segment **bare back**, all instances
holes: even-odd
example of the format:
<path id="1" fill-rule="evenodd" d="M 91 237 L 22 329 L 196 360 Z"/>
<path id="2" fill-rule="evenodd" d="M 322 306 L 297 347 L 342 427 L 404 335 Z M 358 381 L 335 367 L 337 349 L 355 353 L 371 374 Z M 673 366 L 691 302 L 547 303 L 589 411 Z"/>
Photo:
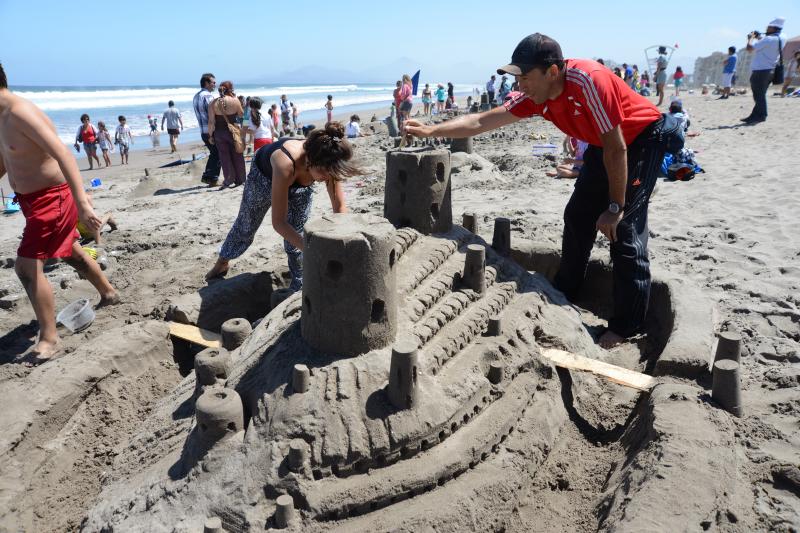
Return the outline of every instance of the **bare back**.
<path id="1" fill-rule="evenodd" d="M 30 134 L 36 134 L 40 137 L 56 136 L 56 130 L 51 120 L 32 103 L 3 89 L 0 93 L 0 176 L 7 172 L 11 187 L 18 193 L 26 194 L 64 183 L 65 179 L 57 161 L 49 155 L 31 138 Z"/>

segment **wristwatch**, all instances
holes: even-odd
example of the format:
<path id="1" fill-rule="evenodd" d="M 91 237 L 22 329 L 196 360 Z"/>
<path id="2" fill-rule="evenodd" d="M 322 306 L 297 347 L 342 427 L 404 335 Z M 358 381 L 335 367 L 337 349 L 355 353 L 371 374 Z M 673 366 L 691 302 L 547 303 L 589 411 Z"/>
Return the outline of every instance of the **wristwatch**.
<path id="1" fill-rule="evenodd" d="M 618 214 L 622 209 L 622 208 L 618 203 L 611 201 L 608 207 L 608 211 L 613 214 Z"/>

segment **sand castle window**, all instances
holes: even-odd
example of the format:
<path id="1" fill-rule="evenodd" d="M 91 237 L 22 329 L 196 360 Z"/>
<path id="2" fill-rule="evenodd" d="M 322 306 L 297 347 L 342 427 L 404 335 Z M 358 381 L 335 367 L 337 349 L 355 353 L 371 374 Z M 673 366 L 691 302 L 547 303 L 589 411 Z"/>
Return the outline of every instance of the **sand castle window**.
<path id="1" fill-rule="evenodd" d="M 393 267 L 396 259 L 396 255 L 395 250 L 391 250 L 389 254 L 389 264 L 390 268 Z"/>
<path id="2" fill-rule="evenodd" d="M 236 431 L 236 424 L 233 422 L 231 422 L 227 424 L 227 429 L 231 431 Z"/>
<path id="3" fill-rule="evenodd" d="M 343 272 L 343 266 L 341 262 L 334 260 L 330 260 L 327 264 L 327 272 L 328 276 L 334 280 L 338 280 L 341 276 Z"/>
<path id="4" fill-rule="evenodd" d="M 436 166 L 436 177 L 438 181 L 443 182 L 444 182 L 445 176 L 445 168 L 443 163 L 439 162 Z"/>
<path id="5" fill-rule="evenodd" d="M 380 299 L 375 299 L 372 304 L 371 315 L 371 322 L 377 322 L 381 321 L 384 317 L 385 307 L 385 302 Z"/>
<path id="6" fill-rule="evenodd" d="M 305 308 L 308 313 L 311 313 L 312 309 L 312 306 L 310 300 L 308 296 L 303 297 L 304 306 Z"/>
<path id="7" fill-rule="evenodd" d="M 435 220 L 439 218 L 439 204 L 437 203 L 432 203 L 430 208 L 431 214 Z"/>

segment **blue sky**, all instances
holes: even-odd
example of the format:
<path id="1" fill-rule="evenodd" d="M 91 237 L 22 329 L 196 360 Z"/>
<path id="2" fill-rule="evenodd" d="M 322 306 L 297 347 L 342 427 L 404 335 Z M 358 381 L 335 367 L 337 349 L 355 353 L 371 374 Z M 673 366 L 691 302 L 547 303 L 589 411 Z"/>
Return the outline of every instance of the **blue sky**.
<path id="1" fill-rule="evenodd" d="M 458 2 L 408 0 L 404 2 L 364 1 L 339 1 L 249 2 L 230 0 L 224 2 L 135 0 L 98 2 L 0 0 L 0 55 L 11 84 L 98 85 L 195 84 L 201 72 L 212 71 L 220 78 L 254 80 L 311 65 L 354 72 L 407 59 L 414 63 L 468 71 L 459 82 L 480 80 L 495 67 L 507 61 L 515 45 L 523 36 L 538 31 L 558 39 L 567 57 L 599 57 L 644 64 L 643 48 L 657 44 L 679 45 L 675 61 L 693 64 L 693 58 L 744 44 L 746 34 L 753 29 L 763 30 L 770 19 L 783 15 L 787 20 L 783 35 L 789 37 L 800 34 L 800 0 L 782 0 L 753 2 L 688 0 L 599 2 L 595 0 L 494 2 L 465 0 Z"/>

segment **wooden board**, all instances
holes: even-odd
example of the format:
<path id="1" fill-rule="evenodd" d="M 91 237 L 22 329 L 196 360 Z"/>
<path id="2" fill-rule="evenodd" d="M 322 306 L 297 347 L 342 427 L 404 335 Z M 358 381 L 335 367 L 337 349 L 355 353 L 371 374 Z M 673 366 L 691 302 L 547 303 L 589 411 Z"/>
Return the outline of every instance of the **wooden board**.
<path id="1" fill-rule="evenodd" d="M 543 349 L 541 352 L 544 357 L 550 360 L 559 367 L 575 370 L 587 371 L 616 383 L 644 391 L 649 391 L 656 383 L 656 379 L 652 376 L 607 363 L 561 350 L 555 349 Z"/>
<path id="2" fill-rule="evenodd" d="M 189 342 L 207 347 L 217 348 L 221 346 L 221 337 L 219 334 L 199 328 L 196 326 L 174 322 L 170 322 L 170 335 L 187 341 Z"/>

